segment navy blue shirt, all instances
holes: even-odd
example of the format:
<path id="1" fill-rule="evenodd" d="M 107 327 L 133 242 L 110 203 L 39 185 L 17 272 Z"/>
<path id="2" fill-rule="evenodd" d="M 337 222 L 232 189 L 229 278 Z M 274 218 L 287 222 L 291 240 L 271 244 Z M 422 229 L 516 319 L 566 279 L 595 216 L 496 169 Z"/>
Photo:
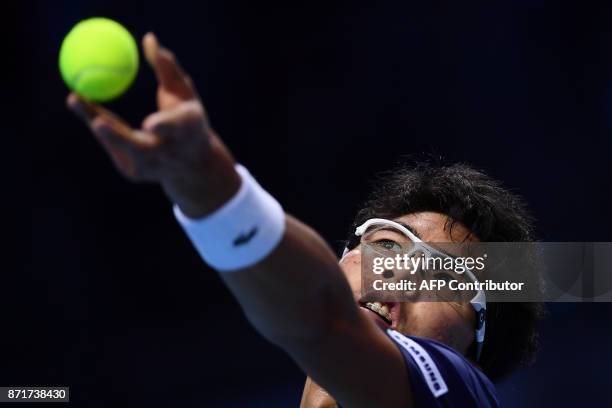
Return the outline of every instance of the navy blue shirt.
<path id="1" fill-rule="evenodd" d="M 398 346 L 405 360 L 414 400 L 416 408 L 431 407 L 498 407 L 499 403 L 494 385 L 482 372 L 471 364 L 467 359 L 451 348 L 433 340 L 415 336 L 407 336 L 391 329 L 387 329 L 387 334 Z"/>

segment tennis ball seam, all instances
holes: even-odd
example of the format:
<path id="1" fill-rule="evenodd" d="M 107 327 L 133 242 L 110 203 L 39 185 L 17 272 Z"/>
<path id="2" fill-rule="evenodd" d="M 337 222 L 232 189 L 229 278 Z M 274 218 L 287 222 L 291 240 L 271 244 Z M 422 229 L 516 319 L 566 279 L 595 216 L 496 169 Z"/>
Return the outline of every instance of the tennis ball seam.
<path id="1" fill-rule="evenodd" d="M 78 87 L 78 84 L 84 75 L 93 71 L 106 72 L 118 74 L 120 75 L 125 74 L 129 74 L 131 66 L 112 67 L 110 66 L 97 66 L 88 66 L 81 69 L 74 75 L 70 82 L 74 88 Z"/>

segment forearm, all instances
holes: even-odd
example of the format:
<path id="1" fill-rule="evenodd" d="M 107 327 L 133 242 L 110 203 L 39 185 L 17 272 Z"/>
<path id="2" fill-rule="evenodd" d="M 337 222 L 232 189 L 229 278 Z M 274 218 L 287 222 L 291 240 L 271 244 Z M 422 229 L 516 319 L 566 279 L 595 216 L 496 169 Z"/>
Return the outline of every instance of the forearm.
<path id="1" fill-rule="evenodd" d="M 220 274 L 242 307 L 249 320 L 259 332 L 270 340 L 282 346 L 289 346 L 293 343 L 309 342 L 314 341 L 329 333 L 332 326 L 339 322 L 348 323 L 357 318 L 357 310 L 348 284 L 338 265 L 336 256 L 317 233 L 291 216 L 287 215 L 285 233 L 278 247 L 266 258 L 254 266 L 243 270 Z"/>
<path id="2" fill-rule="evenodd" d="M 318 234 L 294 218 L 287 216 L 285 234 L 278 247 L 266 258 L 251 268 L 220 274 L 243 308 L 245 314 L 257 330 L 269 340 L 284 349 L 309 376 L 328 391 L 342 406 L 361 407 L 383 406 L 394 407 L 412 407 L 411 398 L 401 353 L 383 333 L 372 320 L 364 315 L 369 312 L 357 307 L 347 280 L 341 271 L 335 256 Z M 385 380 L 390 389 L 369 389 L 369 380 L 362 373 L 382 372 L 389 376 Z"/>
<path id="3" fill-rule="evenodd" d="M 193 219 L 205 217 L 220 207 L 230 199 L 240 187 L 240 178 L 235 169 L 235 162 L 229 150 L 215 133 L 210 129 L 211 136 L 210 145 L 205 148 L 192 150 L 190 160 L 186 159 L 180 162 L 180 168 L 164 177 L 160 183 L 169 199 L 178 206 L 185 215 Z M 201 152 L 206 150 L 206 154 Z"/>
<path id="4" fill-rule="evenodd" d="M 280 241 L 268 256 L 250 267 L 220 273 L 222 278 L 243 308 L 247 317 L 260 333 L 275 343 L 311 340 L 323 334 L 338 319 L 350 320 L 356 318 L 357 312 L 348 284 L 338 265 L 337 258 L 321 237 L 314 231 L 294 218 L 281 212 L 276 215 L 285 217 L 285 228 Z M 205 218 L 217 209 L 227 204 L 247 180 L 241 180 L 235 169 L 235 162 L 221 141 L 214 137 L 211 148 L 213 153 L 205 163 L 194 159 L 195 167 L 184 169 L 187 176 L 163 185 L 170 199 L 177 204 L 183 214 L 193 219 Z M 210 247 L 197 232 L 189 234 L 203 257 Z M 219 241 L 214 233 L 210 244 L 214 245 Z M 239 209 L 235 216 L 240 217 L 244 212 Z M 258 237 L 265 235 L 266 231 L 260 230 Z M 227 231 L 226 223 L 218 227 Z M 248 223 L 254 222 L 263 220 L 244 220 Z M 235 221 L 236 217 L 230 217 L 229 222 Z M 243 211 L 252 211 L 251 207 Z"/>

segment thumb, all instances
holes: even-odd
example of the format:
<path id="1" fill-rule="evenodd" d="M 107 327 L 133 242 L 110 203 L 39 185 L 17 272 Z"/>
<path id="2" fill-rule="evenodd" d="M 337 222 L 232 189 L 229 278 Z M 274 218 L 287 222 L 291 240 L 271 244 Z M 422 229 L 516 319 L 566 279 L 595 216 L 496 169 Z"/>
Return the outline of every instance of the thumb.
<path id="1" fill-rule="evenodd" d="M 180 66 L 173 53 L 160 45 L 157 39 L 153 33 L 147 33 L 143 38 L 142 42 L 145 58 L 151 66 L 157 78 L 160 87 L 163 92 L 168 93 L 180 100 L 184 101 L 197 98 L 197 93 L 189 76 L 183 70 Z"/>

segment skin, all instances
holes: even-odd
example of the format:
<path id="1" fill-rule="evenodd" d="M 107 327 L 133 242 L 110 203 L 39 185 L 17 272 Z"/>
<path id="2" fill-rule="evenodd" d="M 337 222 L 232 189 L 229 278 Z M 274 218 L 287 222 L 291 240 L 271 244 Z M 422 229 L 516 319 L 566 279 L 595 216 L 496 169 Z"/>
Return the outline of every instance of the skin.
<path id="1" fill-rule="evenodd" d="M 393 328 L 403 333 L 416 335 L 431 338 L 451 346 L 462 354 L 466 353 L 474 338 L 475 315 L 472 306 L 466 303 L 460 305 L 443 302 L 401 302 L 399 316 L 393 320 Z M 410 226 L 426 242 L 435 243 L 473 241 L 475 237 L 462 225 L 457 223 L 452 227 L 452 232 L 446 227 L 448 219 L 446 215 L 434 212 L 418 212 L 393 219 Z M 358 301 L 361 297 L 361 260 L 360 247 L 357 247 L 341 260 L 340 264 L 352 290 L 354 298 Z M 389 235 L 390 240 L 396 238 Z"/>
<path id="2" fill-rule="evenodd" d="M 474 340 L 475 315 L 470 304 L 463 304 L 459 305 L 442 302 L 400 302 L 398 315 L 393 318 L 392 328 L 405 334 L 430 338 L 446 344 L 465 355 Z M 418 212 L 393 219 L 408 225 L 420 236 L 423 241 L 436 243 L 473 241 L 478 240 L 470 231 L 461 224 L 455 223 L 451 231 L 448 227 L 448 219 L 446 215 L 434 212 Z M 340 262 L 340 266 L 350 285 L 355 301 L 359 303 L 361 296 L 361 260 L 360 245 L 347 254 Z M 337 406 L 333 398 L 320 386 L 309 377 L 305 385 L 301 404 L 301 408 L 320 408 Z M 388 325 L 371 316 L 380 327 L 384 328 Z M 403 239 L 388 234 L 385 238 L 392 239 Z"/>
<path id="3" fill-rule="evenodd" d="M 414 407 L 411 387 L 401 352 L 382 330 L 386 325 L 370 311 L 360 306 L 359 269 L 359 247 L 339 262 L 334 253 L 317 233 L 290 215 L 286 215 L 286 230 L 281 241 L 271 254 L 254 266 L 220 275 L 242 308 L 248 320 L 262 336 L 285 350 L 308 375 L 302 402 L 302 407 L 321 407 L 336 406 L 336 401 L 346 407 Z M 83 120 L 108 154 L 118 171 L 131 181 L 157 183 L 190 219 L 204 217 L 220 207 L 234 195 L 241 183 L 231 153 L 211 127 L 204 108 L 189 76 L 183 71 L 170 51 L 160 46 L 155 36 L 149 32 L 143 39 L 144 53 L 158 80 L 157 102 L 158 110 L 145 118 L 140 128 L 132 128 L 115 114 L 74 94 L 68 95 L 67 106 Z M 437 302 L 413 302 L 398 305 L 392 326 L 401 332 L 437 339 L 464 353 L 473 341 L 474 315 L 468 305 L 458 306 Z M 443 214 L 420 212 L 398 218 L 409 225 L 426 241 L 448 242 L 474 239 L 464 227 L 457 225 L 451 231 L 445 228 L 446 218 Z M 384 375 L 384 386 L 372 379 L 372 375 Z"/>

